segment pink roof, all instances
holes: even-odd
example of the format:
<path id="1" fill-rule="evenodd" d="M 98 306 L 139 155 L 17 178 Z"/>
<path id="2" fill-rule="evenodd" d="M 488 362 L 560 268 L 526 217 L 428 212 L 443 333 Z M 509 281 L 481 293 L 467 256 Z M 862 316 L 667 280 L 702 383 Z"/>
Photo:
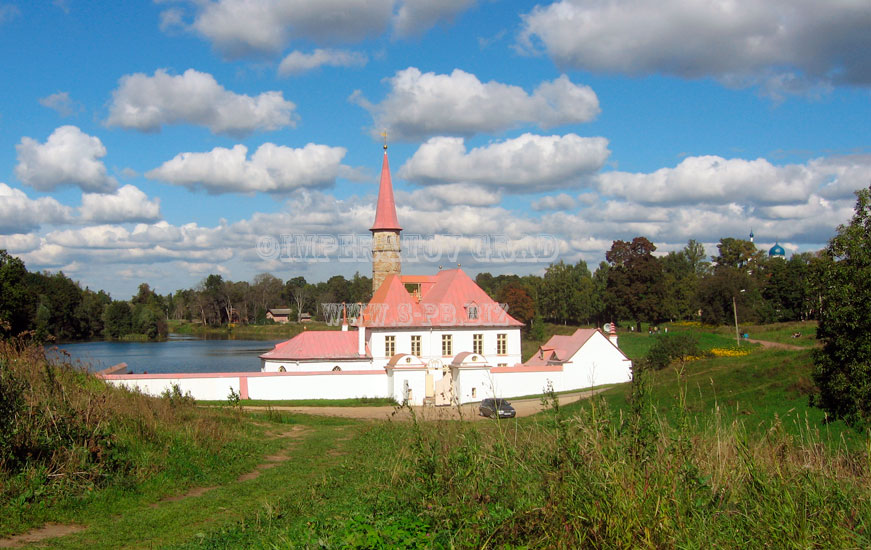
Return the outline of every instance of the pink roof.
<path id="1" fill-rule="evenodd" d="M 366 357 L 358 355 L 358 335 L 356 331 L 304 331 L 291 339 L 276 345 L 274 349 L 259 356 L 265 359 L 306 360 L 319 359 L 362 359 Z"/>
<path id="2" fill-rule="evenodd" d="M 470 326 L 522 326 L 523 324 L 512 317 L 494 301 L 466 274 L 460 269 L 442 271 L 428 279 L 405 276 L 389 275 L 375 293 L 364 312 L 366 325 L 370 327 L 428 327 L 432 326 L 447 327 Z M 421 283 L 422 294 L 419 301 L 406 290 L 404 282 Z M 470 308 L 474 308 L 478 314 L 470 313 Z"/>
<path id="3" fill-rule="evenodd" d="M 382 230 L 390 230 L 401 231 L 397 217 L 387 153 L 385 149 L 383 160 L 375 221 L 370 231 Z"/>
<path id="4" fill-rule="evenodd" d="M 569 360 L 599 329 L 578 329 L 571 335 L 554 335 L 528 360 L 523 364 L 529 366 L 540 366 L 550 364 L 554 362 L 564 362 Z"/>

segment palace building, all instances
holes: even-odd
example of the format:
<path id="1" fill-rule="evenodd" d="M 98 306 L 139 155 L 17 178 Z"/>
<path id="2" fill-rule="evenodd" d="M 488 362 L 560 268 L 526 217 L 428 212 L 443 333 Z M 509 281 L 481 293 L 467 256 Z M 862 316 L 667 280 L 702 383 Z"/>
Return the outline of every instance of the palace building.
<path id="1" fill-rule="evenodd" d="M 434 275 L 403 275 L 401 265 L 401 228 L 397 215 L 385 144 L 372 238 L 373 297 L 368 304 L 361 304 L 350 321 L 344 309 L 341 330 L 305 331 L 261 355 L 261 372 L 102 375 L 106 380 L 157 395 L 174 386 L 198 399 L 225 399 L 232 392 L 244 399 L 341 399 L 383 396 L 414 405 L 447 405 L 479 401 L 488 397 L 512 397 L 585 388 L 631 380 L 631 361 L 619 350 L 613 327 L 609 336 L 597 329 L 579 329 L 572 335 L 553 337 L 525 362 L 521 362 L 521 323 L 486 294 L 462 269 L 440 269 Z"/>

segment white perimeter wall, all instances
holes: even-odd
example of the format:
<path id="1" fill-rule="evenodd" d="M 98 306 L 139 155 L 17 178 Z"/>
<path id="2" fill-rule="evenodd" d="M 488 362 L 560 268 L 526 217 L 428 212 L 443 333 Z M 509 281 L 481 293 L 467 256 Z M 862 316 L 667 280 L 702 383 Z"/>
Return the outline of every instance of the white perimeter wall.
<path id="1" fill-rule="evenodd" d="M 117 386 L 126 386 L 131 389 L 138 389 L 144 393 L 159 396 L 175 384 L 184 393 L 189 393 L 195 398 L 201 400 L 224 400 L 228 398 L 231 389 L 244 398 L 255 399 L 345 399 L 365 397 L 389 397 L 387 372 L 382 371 L 365 372 L 263 373 L 216 374 L 212 376 L 196 376 L 171 377 L 139 375 L 109 375 L 104 377 L 108 382 Z"/>

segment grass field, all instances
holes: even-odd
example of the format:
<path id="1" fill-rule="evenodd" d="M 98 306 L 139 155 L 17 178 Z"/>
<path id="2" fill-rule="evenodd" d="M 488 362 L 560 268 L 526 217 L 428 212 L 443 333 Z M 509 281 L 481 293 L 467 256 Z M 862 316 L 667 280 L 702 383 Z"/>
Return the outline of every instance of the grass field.
<path id="1" fill-rule="evenodd" d="M 234 407 L 197 407 L 171 394 L 159 400 L 106 388 L 80 373 L 49 369 L 39 358 L 5 349 L 0 365 L 22 378 L 26 374 L 39 393 L 25 396 L 31 411 L 50 410 L 58 417 L 101 420 L 65 435 L 82 440 L 82 451 L 64 461 L 33 461 L 15 474 L 6 460 L 0 478 L 0 533 L 8 534 L 47 522 L 82 526 L 82 531 L 42 543 L 55 548 L 609 548 L 871 548 L 871 459 L 868 436 L 836 423 L 823 424 L 823 413 L 809 407 L 811 352 L 752 348 L 747 356 L 705 358 L 657 371 L 641 385 L 620 384 L 587 401 L 560 407 L 557 395 L 549 398 L 550 410 L 533 417 L 495 422 L 424 422 L 366 421 L 265 412 L 245 413 Z M 654 337 L 621 332 L 620 343 L 633 360 L 642 358 Z M 90 435 L 110 434 L 116 460 L 103 460 L 88 449 Z M 726 346 L 729 335 L 696 330 L 703 348 Z M 92 471 L 87 481 L 74 473 Z M 789 329 L 770 326 L 770 333 Z"/>

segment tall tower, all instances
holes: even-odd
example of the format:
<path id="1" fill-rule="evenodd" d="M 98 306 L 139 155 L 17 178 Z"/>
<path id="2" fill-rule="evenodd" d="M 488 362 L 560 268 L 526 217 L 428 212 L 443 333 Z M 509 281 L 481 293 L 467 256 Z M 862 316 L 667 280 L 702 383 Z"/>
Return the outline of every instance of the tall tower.
<path id="1" fill-rule="evenodd" d="M 401 274 L 400 251 L 400 228 L 397 217 L 387 154 L 387 145 L 385 141 L 384 152 L 375 220 L 371 229 L 373 237 L 372 241 L 373 263 L 373 293 L 375 293 L 389 274 Z"/>

